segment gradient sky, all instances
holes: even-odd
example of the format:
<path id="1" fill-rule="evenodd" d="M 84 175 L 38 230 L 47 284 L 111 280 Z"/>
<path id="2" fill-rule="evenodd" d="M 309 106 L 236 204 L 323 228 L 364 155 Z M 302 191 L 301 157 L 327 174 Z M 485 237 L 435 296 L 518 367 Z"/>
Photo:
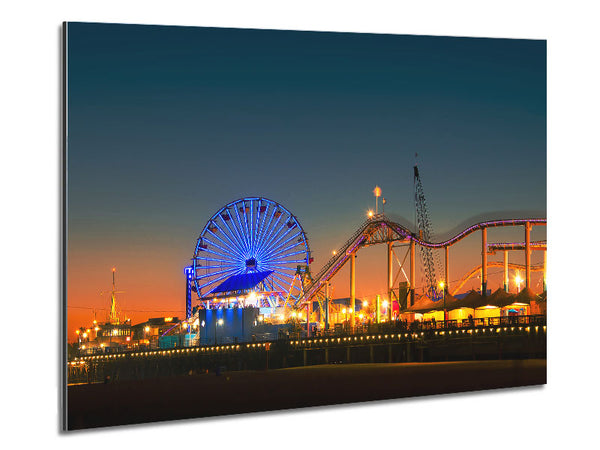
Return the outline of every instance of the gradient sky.
<path id="1" fill-rule="evenodd" d="M 416 152 L 435 236 L 441 239 L 477 217 L 546 216 L 546 41 L 460 38 L 70 23 L 68 27 L 68 300 L 69 330 L 91 322 L 95 308 L 98 320 L 105 320 L 110 299 L 99 292 L 110 290 L 111 268 L 116 266 L 120 308 L 135 323 L 163 315 L 184 316 L 184 267 L 190 263 L 196 240 L 207 220 L 222 206 L 243 196 L 264 196 L 282 204 L 297 216 L 307 234 L 315 260 L 311 269 L 315 273 L 364 220 L 366 211 L 374 206 L 373 187 L 379 184 L 387 201 L 386 212 L 414 220 L 413 169 Z M 380 246 L 363 250 L 357 257 L 357 297 L 385 292 L 385 248 Z M 451 280 L 456 280 L 480 262 L 480 233 L 451 248 Z M 524 240 L 522 229 L 489 231 L 488 242 Z M 333 284 L 335 297 L 348 295 L 348 277 L 344 269 Z M 496 289 L 502 281 L 497 269 L 490 269 L 490 288 Z M 545 227 L 534 228 L 532 239 L 545 239 Z M 533 252 L 533 263 L 541 262 L 541 254 Z M 523 262 L 524 256 L 515 254 L 510 261 Z M 464 287 L 476 287 L 478 279 Z M 534 287 L 541 282 L 535 274 Z"/>

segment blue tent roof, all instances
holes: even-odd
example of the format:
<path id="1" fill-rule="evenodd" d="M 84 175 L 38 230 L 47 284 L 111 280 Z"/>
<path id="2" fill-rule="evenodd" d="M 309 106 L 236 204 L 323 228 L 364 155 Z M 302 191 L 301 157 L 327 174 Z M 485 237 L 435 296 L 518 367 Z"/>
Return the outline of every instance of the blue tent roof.
<path id="1" fill-rule="evenodd" d="M 463 293 L 454 295 L 453 296 L 454 298 L 459 300 L 465 298 L 471 291 Z M 489 296 L 491 295 L 491 289 L 487 289 L 486 291 L 486 295 Z"/>
<path id="2" fill-rule="evenodd" d="M 230 277 L 209 292 L 211 294 L 236 291 L 240 291 L 252 289 L 266 278 L 274 272 L 272 271 L 264 271 L 262 272 L 251 272 L 238 275 L 234 275 Z"/>

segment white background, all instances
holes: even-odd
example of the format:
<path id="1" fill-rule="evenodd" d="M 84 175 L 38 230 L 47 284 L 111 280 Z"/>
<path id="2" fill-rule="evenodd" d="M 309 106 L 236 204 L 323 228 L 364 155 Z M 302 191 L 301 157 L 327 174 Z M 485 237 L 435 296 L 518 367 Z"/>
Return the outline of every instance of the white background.
<path id="1" fill-rule="evenodd" d="M 589 2 L 570 1 L 560 8 L 548 2 L 413 1 L 409 2 L 273 1 L 146 1 L 138 3 L 106 0 L 99 2 L 4 2 L 2 8 L 0 83 L 1 95 L 0 233 L 2 322 L 2 442 L 12 447 L 111 448 L 206 447 L 214 449 L 242 446 L 277 448 L 399 447 L 409 445 L 452 448 L 549 447 L 591 448 L 597 445 L 598 407 L 598 281 L 595 250 L 598 172 L 594 155 L 598 150 L 598 15 Z M 548 157 L 549 325 L 548 386 L 381 402 L 148 425 L 63 434 L 59 433 L 59 262 L 60 27 L 62 20 L 283 29 L 548 39 Z"/>

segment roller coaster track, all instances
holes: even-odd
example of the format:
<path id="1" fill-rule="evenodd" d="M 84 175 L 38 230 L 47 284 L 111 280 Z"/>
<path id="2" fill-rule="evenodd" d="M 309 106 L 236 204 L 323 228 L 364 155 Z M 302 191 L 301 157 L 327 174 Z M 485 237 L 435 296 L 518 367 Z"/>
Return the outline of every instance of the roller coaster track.
<path id="1" fill-rule="evenodd" d="M 293 305 L 297 307 L 312 300 L 323 286 L 339 271 L 350 257 L 354 253 L 362 246 L 384 242 L 390 242 L 394 241 L 407 242 L 413 241 L 420 246 L 436 249 L 444 248 L 453 245 L 476 231 L 487 228 L 515 226 L 534 225 L 546 225 L 546 218 L 511 219 L 497 220 L 480 222 L 465 229 L 448 240 L 436 243 L 429 242 L 416 236 L 403 226 L 389 219 L 384 214 L 379 214 L 361 224 L 357 230 L 313 278 L 311 282 L 305 287 L 303 295 Z M 385 236 L 382 240 L 381 235 Z"/>
<path id="2" fill-rule="evenodd" d="M 480 272 L 482 267 L 483 266 L 479 265 L 475 267 L 459 281 L 459 283 L 454 289 L 451 295 L 455 296 L 468 280 Z M 508 268 L 514 270 L 521 270 L 525 271 L 526 268 L 525 265 L 512 263 L 508 263 Z M 487 267 L 504 267 L 504 263 L 500 261 L 488 262 Z M 532 265 L 530 269 L 533 273 L 545 270 L 543 265 Z"/>

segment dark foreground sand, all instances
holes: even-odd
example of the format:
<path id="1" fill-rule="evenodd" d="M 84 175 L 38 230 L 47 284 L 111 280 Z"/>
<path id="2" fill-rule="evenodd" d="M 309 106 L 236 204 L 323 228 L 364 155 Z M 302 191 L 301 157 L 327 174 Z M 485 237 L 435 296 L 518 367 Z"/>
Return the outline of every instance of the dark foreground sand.
<path id="1" fill-rule="evenodd" d="M 541 384 L 546 384 L 546 360 L 506 360 L 491 361 L 428 363 L 325 365 L 262 371 L 226 372 L 218 376 L 213 373 L 139 381 L 126 381 L 107 384 L 68 386 L 68 430 L 240 413 L 405 397 Z"/>

